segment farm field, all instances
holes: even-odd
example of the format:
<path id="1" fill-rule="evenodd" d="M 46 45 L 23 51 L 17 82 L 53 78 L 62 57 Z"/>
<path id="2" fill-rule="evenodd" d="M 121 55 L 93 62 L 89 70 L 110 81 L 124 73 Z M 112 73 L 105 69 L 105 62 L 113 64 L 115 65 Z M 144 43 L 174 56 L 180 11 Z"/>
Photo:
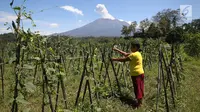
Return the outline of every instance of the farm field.
<path id="1" fill-rule="evenodd" d="M 109 58 L 109 54 L 113 57 L 120 57 L 120 55 L 112 51 L 112 46 L 114 44 L 128 52 L 128 46 L 134 39 L 130 40 L 106 38 L 97 39 L 93 38 L 85 40 L 86 39 L 74 39 L 63 37 L 52 40 L 46 50 L 49 54 L 45 60 L 45 68 L 48 81 L 48 93 L 46 88 L 44 89 L 44 72 L 41 67 L 40 57 L 35 56 L 38 54 L 31 54 L 38 52 L 26 51 L 30 54 L 24 58 L 24 68 L 21 69 L 21 75 L 19 78 L 20 81 L 18 86 L 19 90 L 18 97 L 20 97 L 18 102 L 19 106 L 19 110 L 31 111 L 35 112 L 38 111 L 42 111 L 42 107 L 44 107 L 44 111 L 51 111 L 49 101 L 49 95 L 50 92 L 53 107 L 57 103 L 57 110 L 60 111 L 93 111 L 101 111 L 105 112 L 109 111 L 113 112 L 118 111 L 136 111 L 140 112 L 147 111 L 156 111 L 158 75 L 158 67 L 159 57 L 158 52 L 159 50 L 156 44 L 159 40 L 147 39 L 148 46 L 143 46 L 142 54 L 144 58 L 145 76 L 145 95 L 143 107 L 138 109 L 132 109 L 132 104 L 134 97 L 132 84 L 130 79 L 129 68 L 129 63 L 119 63 L 113 62 L 113 66 L 117 75 L 116 77 L 113 71 L 112 64 Z M 173 108 L 169 85 L 167 89 L 168 97 L 168 101 L 170 111 L 194 111 L 198 110 L 198 106 L 194 106 L 200 102 L 198 98 L 199 89 L 196 82 L 199 80 L 199 59 L 188 56 L 183 52 L 183 69 L 180 73 L 180 79 L 179 84 L 176 84 L 177 89 L 175 98 L 176 108 Z M 1 110 L 5 112 L 9 111 L 12 103 L 12 98 L 15 78 L 14 71 L 14 64 L 11 62 L 7 62 L 9 63 L 4 65 L 4 98 L 1 97 Z M 166 107 L 165 106 L 164 90 L 161 85 L 161 91 L 159 95 L 158 106 L 158 111 L 164 111 Z M 75 104 L 81 79 L 85 69 L 85 77 L 84 77 L 77 106 Z M 84 95 L 84 90 L 87 80 L 90 85 L 91 93 L 89 93 L 87 88 L 84 101 L 82 103 L 82 98 Z M 63 95 L 63 88 L 65 92 L 66 105 L 67 109 L 65 109 L 65 103 Z M 91 94 L 92 101 L 92 107 L 90 103 L 90 96 Z M 136 39 L 141 42 L 142 44 L 143 39 Z M 171 52 L 170 50 L 166 50 L 167 54 Z M 61 86 L 61 78 L 64 86 Z M 85 66 L 86 58 L 88 56 L 87 62 Z M 119 92 L 118 83 L 121 89 Z M 59 83 L 59 93 L 58 90 L 58 81 Z M 5 54 L 9 54 L 9 52 L 4 52 Z M 116 82 L 116 78 L 117 76 L 118 82 Z M 62 54 L 62 59 L 59 58 Z"/>

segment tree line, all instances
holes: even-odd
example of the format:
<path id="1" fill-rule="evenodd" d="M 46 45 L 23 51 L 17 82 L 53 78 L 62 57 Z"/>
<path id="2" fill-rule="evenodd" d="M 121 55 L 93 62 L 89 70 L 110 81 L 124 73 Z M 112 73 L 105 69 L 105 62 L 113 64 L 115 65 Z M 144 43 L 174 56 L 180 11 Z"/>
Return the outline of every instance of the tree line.
<path id="1" fill-rule="evenodd" d="M 138 25 L 136 21 L 132 22 L 129 26 L 126 26 L 124 25 L 121 31 L 121 35 L 123 35 L 126 37 L 131 37 L 129 36 L 138 37 L 147 37 L 152 38 L 167 37 L 168 33 L 170 36 L 170 32 L 174 32 L 175 29 L 178 34 L 185 32 L 186 33 L 196 33 L 200 32 L 200 19 L 195 19 L 190 22 L 191 23 L 186 23 L 184 22 L 188 19 L 184 18 L 186 17 L 180 16 L 180 11 L 179 9 L 175 10 L 169 9 L 165 9 L 159 12 L 154 16 L 150 20 L 147 18 L 141 21 L 140 21 L 139 25 Z M 137 29 L 136 30 L 137 24 L 140 28 L 138 32 Z"/>

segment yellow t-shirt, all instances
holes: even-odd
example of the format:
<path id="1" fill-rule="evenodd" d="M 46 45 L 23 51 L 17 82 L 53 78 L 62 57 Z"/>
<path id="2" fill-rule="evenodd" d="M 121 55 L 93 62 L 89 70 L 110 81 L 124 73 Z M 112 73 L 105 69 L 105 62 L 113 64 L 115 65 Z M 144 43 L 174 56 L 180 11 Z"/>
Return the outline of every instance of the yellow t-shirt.
<path id="1" fill-rule="evenodd" d="M 141 53 L 137 51 L 138 52 L 134 52 L 132 53 L 127 57 L 129 57 L 131 61 L 130 62 L 130 72 L 131 76 L 137 76 L 143 74 L 144 74 L 143 66 L 142 61 L 142 57 Z"/>

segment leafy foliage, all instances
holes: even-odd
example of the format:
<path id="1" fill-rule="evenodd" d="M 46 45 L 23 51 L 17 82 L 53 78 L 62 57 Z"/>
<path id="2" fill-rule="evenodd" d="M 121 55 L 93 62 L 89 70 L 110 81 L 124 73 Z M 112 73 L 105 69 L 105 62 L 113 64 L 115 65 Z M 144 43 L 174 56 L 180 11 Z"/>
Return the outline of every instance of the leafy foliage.
<path id="1" fill-rule="evenodd" d="M 168 34 L 165 41 L 170 44 L 175 44 L 182 43 L 184 41 L 184 37 L 182 28 L 178 27 L 176 29 L 172 29 Z"/>
<path id="2" fill-rule="evenodd" d="M 125 35 L 126 38 L 130 33 L 131 31 L 131 28 L 130 30 L 128 26 L 123 26 L 122 30 L 121 31 L 122 35 Z"/>
<path id="3" fill-rule="evenodd" d="M 140 22 L 140 28 L 142 28 L 144 32 L 146 32 L 150 26 L 151 24 L 151 23 L 148 19 L 148 18 L 145 19 Z"/>
<path id="4" fill-rule="evenodd" d="M 161 32 L 159 28 L 158 30 L 158 27 L 155 27 L 157 26 L 153 23 L 152 23 L 149 28 L 147 32 L 148 36 L 151 38 L 159 38 L 161 36 Z"/>
<path id="5" fill-rule="evenodd" d="M 196 33 L 198 34 L 192 34 L 188 35 L 191 37 L 187 40 L 187 42 L 185 46 L 185 50 L 188 55 L 193 56 L 199 57 L 200 55 L 200 33 Z"/>

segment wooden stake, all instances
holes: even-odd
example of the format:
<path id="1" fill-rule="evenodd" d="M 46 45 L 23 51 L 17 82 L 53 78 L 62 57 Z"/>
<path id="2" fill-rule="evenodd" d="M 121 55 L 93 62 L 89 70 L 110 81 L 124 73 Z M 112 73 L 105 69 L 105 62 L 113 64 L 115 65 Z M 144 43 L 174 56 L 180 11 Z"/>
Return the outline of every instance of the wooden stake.
<path id="1" fill-rule="evenodd" d="M 78 99 L 80 95 L 82 85 L 84 77 L 85 77 L 85 73 L 87 68 L 87 63 L 89 55 L 87 52 L 86 57 L 84 63 L 83 71 L 82 74 L 80 83 L 79 88 L 77 94 L 76 101 L 75 102 L 75 106 L 79 105 L 78 104 Z"/>

